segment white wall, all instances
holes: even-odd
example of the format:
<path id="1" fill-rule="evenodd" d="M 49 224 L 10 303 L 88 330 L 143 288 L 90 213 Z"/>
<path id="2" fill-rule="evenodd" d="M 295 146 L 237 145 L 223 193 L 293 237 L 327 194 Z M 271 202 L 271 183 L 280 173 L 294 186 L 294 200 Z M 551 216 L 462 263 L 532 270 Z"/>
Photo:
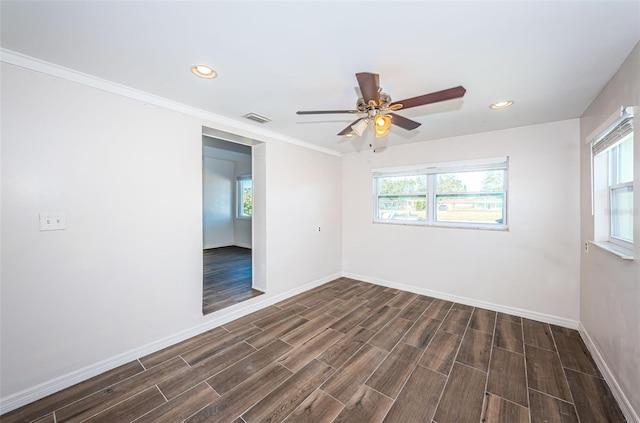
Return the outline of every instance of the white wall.
<path id="1" fill-rule="evenodd" d="M 234 245 L 235 241 L 235 214 L 234 210 L 235 176 L 235 167 L 234 162 L 215 158 L 204 155 L 203 160 L 203 241 L 205 249 Z"/>
<path id="2" fill-rule="evenodd" d="M 579 316 L 579 221 L 579 144 L 578 120 L 566 121 L 431 141 L 392 147 L 381 153 L 367 151 L 343 155 L 343 268 L 346 273 L 372 280 L 406 285 L 424 291 L 431 291 L 534 313 L 540 318 L 552 318 L 576 327 Z M 510 156 L 508 207 L 509 231 L 494 231 L 379 224 L 373 224 L 372 169 L 379 168 Z"/>
<path id="3" fill-rule="evenodd" d="M 261 291 L 266 291 L 267 271 L 267 240 L 266 194 L 267 190 L 266 175 L 266 155 L 267 145 L 264 143 L 254 145 L 252 149 L 253 174 L 253 200 L 252 233 L 252 287 Z"/>
<path id="4" fill-rule="evenodd" d="M 635 116 L 634 151 L 634 238 L 635 242 L 634 261 L 625 261 L 595 246 L 590 246 L 588 252 L 581 250 L 581 323 L 600 354 L 606 366 L 626 397 L 637 419 L 640 414 L 640 329 L 640 193 L 640 136 L 637 122 L 640 118 Z M 587 137 L 623 106 L 640 106 L 640 44 L 638 44 L 615 75 L 587 109 L 580 120 L 581 138 L 581 237 L 583 242 L 593 239 L 594 224 L 591 212 L 590 174 L 590 146 Z M 627 405 L 622 401 L 621 407 Z"/>
<path id="5" fill-rule="evenodd" d="M 338 245 L 341 241 L 341 170 L 340 159 L 334 156 L 318 154 L 308 149 L 290 144 L 281 143 L 267 145 L 266 164 L 267 169 L 266 180 L 266 201 L 271 212 L 266 216 L 267 240 L 266 248 L 268 268 L 268 284 L 276 280 L 286 289 L 291 289 L 299 285 L 300 281 L 308 278 L 319 279 L 326 273 L 327 267 L 339 272 L 341 268 L 342 247 Z"/>
<path id="6" fill-rule="evenodd" d="M 48 387 L 71 380 L 69 376 L 102 363 L 114 363 L 139 350 L 174 335 L 210 325 L 248 306 L 240 305 L 202 316 L 202 126 L 216 127 L 216 123 L 3 63 L 1 70 L 2 155 L 1 296 L 0 396 L 4 407 L 7 399 Z M 269 225 L 263 242 L 269 251 L 259 257 L 259 265 L 267 274 L 267 294 L 248 302 L 255 303 L 337 275 L 341 270 L 340 158 L 270 139 L 259 148 L 266 189 L 260 220 Z M 66 211 L 67 227 L 66 231 L 38 232 L 39 211 Z M 322 233 L 315 233 L 315 223 L 324 222 Z"/>
<path id="7" fill-rule="evenodd" d="M 252 219 L 244 219 L 234 218 L 234 245 L 247 248 L 252 248 Z M 251 175 L 252 173 L 252 160 L 250 156 L 245 159 L 235 161 L 234 182 L 238 176 Z M 233 184 L 235 188 L 234 192 L 234 196 L 237 196 L 237 184 Z M 236 212 L 234 208 L 234 216 L 236 216 Z"/>

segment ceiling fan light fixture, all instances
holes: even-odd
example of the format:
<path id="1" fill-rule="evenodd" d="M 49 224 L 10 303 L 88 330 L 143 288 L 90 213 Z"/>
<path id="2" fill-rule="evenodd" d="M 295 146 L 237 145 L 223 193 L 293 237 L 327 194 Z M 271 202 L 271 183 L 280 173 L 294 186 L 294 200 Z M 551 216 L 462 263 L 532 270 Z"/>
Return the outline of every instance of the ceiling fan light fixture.
<path id="1" fill-rule="evenodd" d="M 380 130 L 384 131 L 388 131 L 391 125 L 391 117 L 390 117 L 386 115 L 380 114 L 375 117 L 375 125 L 376 131 Z"/>
<path id="2" fill-rule="evenodd" d="M 389 134 L 389 129 L 391 125 L 391 117 L 387 115 L 382 114 L 378 114 L 374 119 L 374 126 L 375 134 L 376 138 L 380 138 L 384 137 Z"/>
<path id="3" fill-rule="evenodd" d="M 369 123 L 369 119 L 361 119 L 353 125 L 351 127 L 354 133 L 358 135 L 358 136 L 362 136 Z"/>
<path id="4" fill-rule="evenodd" d="M 503 101 L 500 101 L 493 103 L 489 106 L 492 109 L 503 109 L 508 107 L 514 104 L 515 103 L 511 100 L 507 100 Z"/>
<path id="5" fill-rule="evenodd" d="M 377 127 L 375 129 L 375 134 L 376 138 L 382 138 L 388 135 L 389 131 L 389 129 L 381 129 Z"/>
<path id="6" fill-rule="evenodd" d="M 355 136 L 356 135 L 352 132 L 348 133 L 347 133 L 342 136 L 346 138 L 351 138 Z"/>
<path id="7" fill-rule="evenodd" d="M 209 79 L 215 78 L 217 75 L 216 71 L 211 67 L 207 65 L 203 65 L 201 64 L 199 65 L 195 65 L 191 67 L 192 72 L 197 76 L 202 78 Z"/>

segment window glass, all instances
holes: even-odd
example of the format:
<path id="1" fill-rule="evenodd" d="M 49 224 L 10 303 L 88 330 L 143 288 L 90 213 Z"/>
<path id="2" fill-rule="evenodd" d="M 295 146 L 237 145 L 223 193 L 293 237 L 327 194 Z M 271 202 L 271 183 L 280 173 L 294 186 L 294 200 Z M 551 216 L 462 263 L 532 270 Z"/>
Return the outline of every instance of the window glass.
<path id="1" fill-rule="evenodd" d="M 465 222 L 486 223 L 490 224 L 495 223 L 503 223 L 504 197 L 502 193 L 497 194 L 483 194 L 437 195 L 436 206 L 436 221 L 441 222 Z"/>
<path id="2" fill-rule="evenodd" d="M 613 242 L 621 242 L 632 243 L 633 241 L 633 133 L 630 133 L 608 151 L 609 159 L 609 183 L 610 229 L 610 240 Z"/>
<path id="3" fill-rule="evenodd" d="M 425 175 L 412 175 L 408 176 L 402 176 L 382 177 L 377 179 L 377 185 L 378 199 L 376 213 L 376 218 L 380 220 L 398 220 L 413 221 L 424 220 L 426 217 L 426 203 L 427 179 Z"/>
<path id="4" fill-rule="evenodd" d="M 411 176 L 384 177 L 378 178 L 379 187 L 378 185 L 378 192 L 380 195 L 395 194 L 426 194 L 427 188 L 426 190 L 427 181 L 425 175 L 413 175 Z"/>
<path id="5" fill-rule="evenodd" d="M 490 170 L 486 171 L 475 171 L 439 174 L 437 176 L 436 215 L 435 221 L 441 222 L 503 223 L 504 195 L 504 170 Z M 497 194 L 484 194 L 490 192 Z"/>
<path id="6" fill-rule="evenodd" d="M 633 182 L 633 134 L 630 134 L 627 138 L 620 143 L 618 147 L 618 160 L 619 166 L 618 179 L 618 183 Z"/>
<path id="7" fill-rule="evenodd" d="M 625 186 L 623 187 L 615 188 L 611 190 L 611 236 L 618 239 L 631 243 L 633 240 L 633 190 L 631 186 Z"/>
<path id="8" fill-rule="evenodd" d="M 453 173 L 443 173 L 437 175 L 437 193 L 443 193 L 480 192 L 502 192 L 504 189 L 504 170 L 489 170 L 487 171 L 473 171 Z"/>
<path id="9" fill-rule="evenodd" d="M 238 180 L 238 217 L 252 217 L 252 205 L 253 201 L 252 190 L 252 180 L 244 178 Z"/>
<path id="10" fill-rule="evenodd" d="M 424 196 L 420 197 L 412 196 L 388 196 L 380 197 L 378 201 L 378 219 L 387 220 L 411 220 L 415 221 L 420 220 L 424 220 L 426 216 L 426 200 Z"/>

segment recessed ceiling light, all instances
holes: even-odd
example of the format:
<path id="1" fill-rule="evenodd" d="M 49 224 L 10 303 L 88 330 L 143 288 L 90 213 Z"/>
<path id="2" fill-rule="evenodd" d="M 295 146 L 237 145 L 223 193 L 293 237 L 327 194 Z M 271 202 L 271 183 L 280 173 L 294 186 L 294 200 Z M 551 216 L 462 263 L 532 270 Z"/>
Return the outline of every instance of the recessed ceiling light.
<path id="1" fill-rule="evenodd" d="M 214 69 L 207 65 L 194 65 L 191 69 L 194 74 L 202 78 L 210 79 L 214 78 L 218 75 Z"/>
<path id="2" fill-rule="evenodd" d="M 515 103 L 511 100 L 506 100 L 508 101 L 499 101 L 494 103 L 489 106 L 492 109 L 502 109 L 510 106 L 514 104 Z"/>

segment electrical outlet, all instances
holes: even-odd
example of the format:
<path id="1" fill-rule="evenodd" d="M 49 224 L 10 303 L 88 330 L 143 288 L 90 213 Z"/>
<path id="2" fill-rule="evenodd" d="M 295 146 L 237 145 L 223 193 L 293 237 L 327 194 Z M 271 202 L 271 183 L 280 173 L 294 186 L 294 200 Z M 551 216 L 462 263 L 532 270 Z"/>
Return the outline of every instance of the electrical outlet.
<path id="1" fill-rule="evenodd" d="M 45 231 L 66 230 L 66 214 L 63 212 L 41 212 L 39 215 L 40 227 L 40 231 Z"/>

